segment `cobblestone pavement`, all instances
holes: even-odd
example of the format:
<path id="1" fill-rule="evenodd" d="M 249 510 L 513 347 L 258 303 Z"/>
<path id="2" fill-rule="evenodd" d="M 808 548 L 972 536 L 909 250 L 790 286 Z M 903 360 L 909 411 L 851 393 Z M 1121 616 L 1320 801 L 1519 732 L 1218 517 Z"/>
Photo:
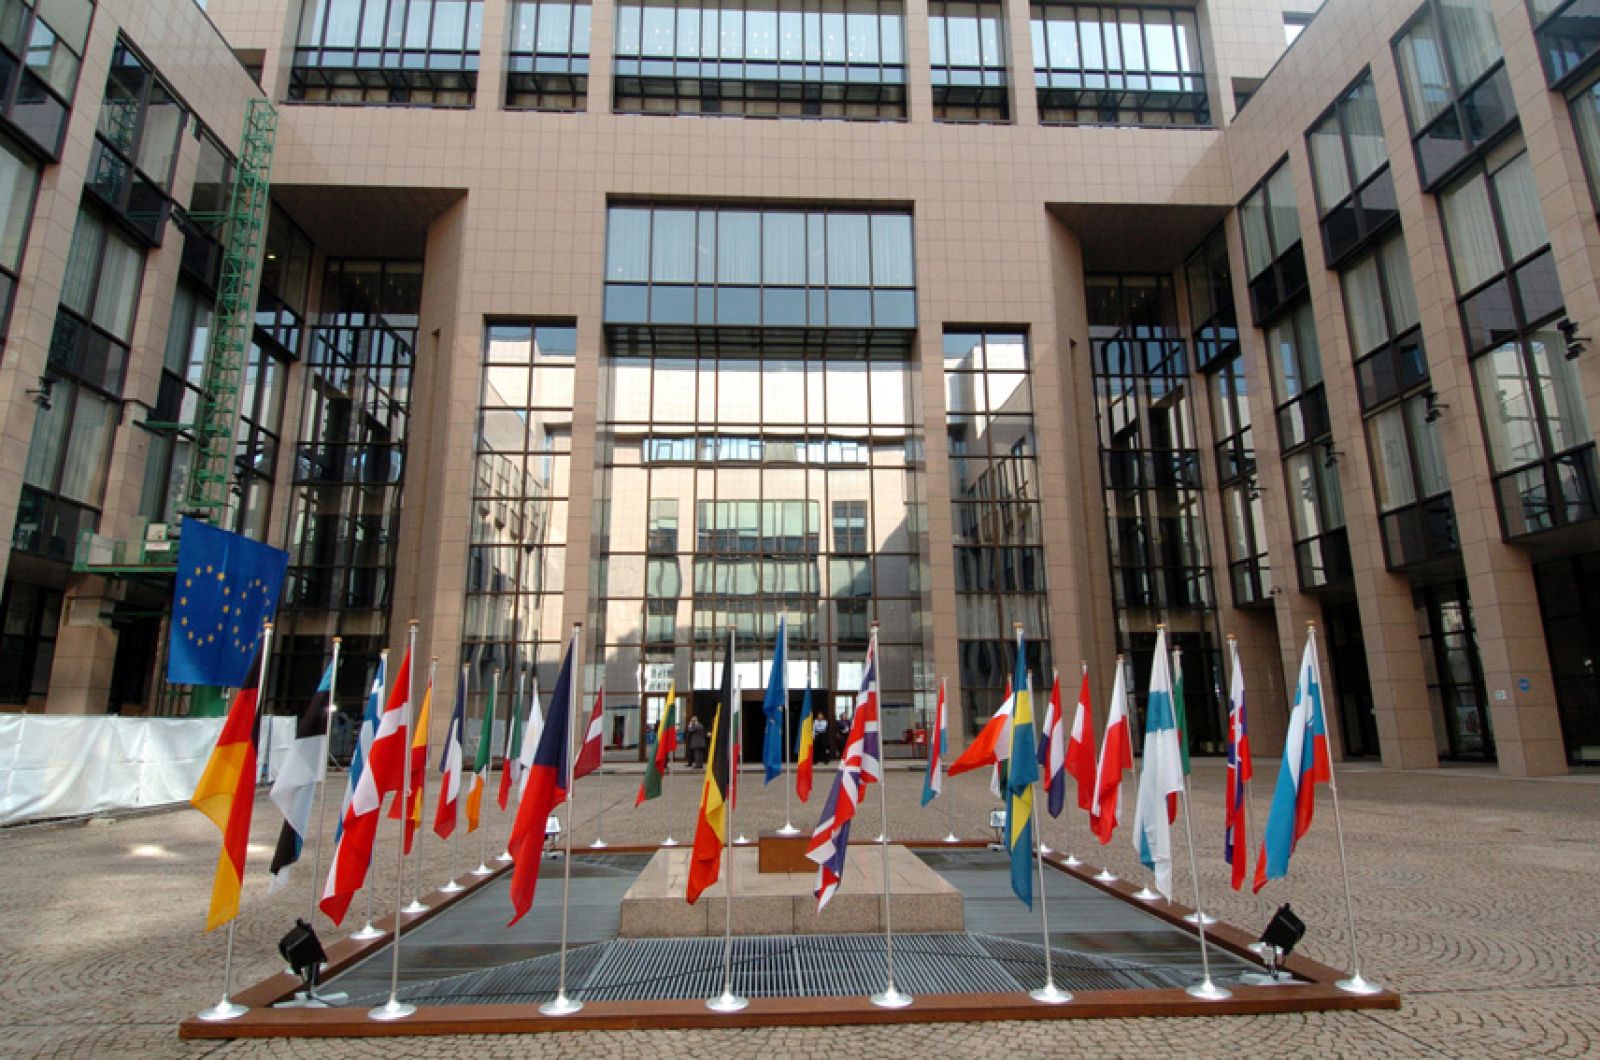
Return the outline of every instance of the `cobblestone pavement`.
<path id="1" fill-rule="evenodd" d="M 1246 1050 L 1265 1056 L 1583 1056 L 1600 1049 L 1600 786 L 1586 778 L 1518 782 L 1474 769 L 1402 774 L 1353 766 L 1339 774 L 1363 971 L 1406 996 L 1399 1012 L 1302 1014 L 1281 1016 L 697 1031 L 657 1031 L 433 1039 L 179 1042 L 177 1022 L 217 999 L 226 933 L 201 931 L 218 845 L 217 832 L 188 808 L 78 824 L 20 827 L 0 833 L 0 1056 L 171 1057 L 511 1057 L 591 1055 L 613 1057 L 828 1057 L 851 1053 L 890 1057 L 1088 1056 L 1153 1058 L 1227 1056 Z M 1257 898 L 1227 891 L 1220 853 L 1222 765 L 1202 760 L 1195 765 L 1195 829 L 1208 905 L 1230 923 L 1259 927 L 1279 901 L 1291 901 L 1310 928 L 1302 951 L 1337 967 L 1349 963 L 1331 803 L 1321 792 L 1316 823 L 1295 857 L 1292 875 Z M 247 984 L 279 969 L 274 942 L 311 900 L 308 871 L 283 893 L 267 897 L 265 869 L 280 820 L 264 793 L 257 803 L 244 911 L 238 930 L 236 984 Z M 637 773 L 616 772 L 579 784 L 578 844 L 594 838 L 597 801 L 611 842 L 655 842 L 671 827 L 680 839 L 691 833 L 699 786 L 681 772 L 668 780 L 666 797 L 634 810 Z M 984 778 L 956 778 L 930 810 L 919 809 L 920 776 L 894 771 L 889 787 L 892 835 L 936 837 L 950 825 L 963 837 L 983 839 L 990 800 Z M 1081 817 L 1049 823 L 1046 839 L 1130 874 L 1138 867 L 1122 832 L 1111 846 L 1090 854 Z M 782 822 L 783 795 L 750 772 L 744 778 L 737 828 L 750 834 Z M 476 849 L 446 853 L 429 833 L 422 844 L 426 878 L 437 885 L 450 867 L 476 863 Z M 1263 816 L 1276 763 L 1261 763 L 1256 805 Z M 379 872 L 378 909 L 393 909 L 393 871 Z M 873 798 L 857 834 L 876 833 L 878 800 Z M 816 802 L 793 815 L 804 827 L 814 823 Z M 501 840 L 510 825 L 495 814 L 493 837 Z"/>

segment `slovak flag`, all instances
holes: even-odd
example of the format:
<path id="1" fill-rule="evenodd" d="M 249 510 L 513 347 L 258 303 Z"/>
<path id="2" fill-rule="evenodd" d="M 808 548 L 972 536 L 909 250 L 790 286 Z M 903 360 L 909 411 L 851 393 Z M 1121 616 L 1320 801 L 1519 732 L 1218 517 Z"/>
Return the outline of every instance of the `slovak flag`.
<path id="1" fill-rule="evenodd" d="M 508 845 L 514 864 L 510 892 L 514 914 L 507 926 L 513 925 L 525 915 L 533 903 L 545 839 L 547 819 L 554 807 L 565 801 L 571 788 L 569 734 L 575 703 L 574 671 L 577 637 L 576 630 L 569 641 L 543 726 L 521 796 Z"/>
<path id="2" fill-rule="evenodd" d="M 369 758 L 380 715 L 379 704 L 383 694 L 387 656 L 387 650 L 381 652 L 350 765 L 346 790 L 334 837 L 335 849 L 319 906 L 336 925 L 341 924 L 350 902 L 363 885 L 371 862 L 378 818 L 376 805 L 366 814 L 353 813 L 356 793 L 368 782 Z"/>
<path id="3" fill-rule="evenodd" d="M 1087 812 L 1093 810 L 1096 776 L 1096 762 L 1092 736 L 1092 712 L 1087 664 L 1084 662 L 1081 687 L 1065 755 L 1066 771 L 1075 778 L 1077 790 L 1078 807 Z"/>
<path id="4" fill-rule="evenodd" d="M 1313 819 L 1316 784 L 1332 782 L 1332 768 L 1322 700 L 1319 667 L 1314 638 L 1309 633 L 1297 682 L 1294 703 L 1289 720 L 1282 761 L 1256 866 L 1253 888 L 1258 893 L 1268 880 L 1280 878 L 1287 874 L 1290 857 L 1299 840 L 1308 831 Z"/>
<path id="5" fill-rule="evenodd" d="M 1122 773 L 1132 768 L 1131 737 L 1128 722 L 1125 671 L 1122 656 L 1117 656 L 1116 673 L 1109 718 L 1103 736 L 1096 774 L 1093 801 L 1090 808 L 1091 829 L 1102 845 L 1109 844 L 1120 820 L 1119 809 Z"/>
<path id="6" fill-rule="evenodd" d="M 928 764 L 921 804 L 925 806 L 942 793 L 943 758 L 948 752 L 946 708 L 946 682 L 941 679 L 936 707 L 934 730 L 928 741 Z"/>
<path id="7" fill-rule="evenodd" d="M 816 895 L 820 913 L 837 890 L 842 879 L 848 848 L 850 826 L 869 783 L 881 780 L 878 702 L 877 631 L 874 627 L 856 701 L 850 736 L 838 772 L 806 854 L 807 858 L 819 865 Z"/>
<path id="8" fill-rule="evenodd" d="M 463 744 L 469 668 L 463 665 L 458 683 L 455 706 L 439 764 L 442 780 L 435 815 L 434 830 L 440 839 L 448 839 L 456 827 L 463 768 Z"/>
<path id="9" fill-rule="evenodd" d="M 1241 890 L 1246 874 L 1248 852 L 1245 840 L 1247 833 L 1247 785 L 1254 775 L 1247 728 L 1243 677 L 1238 654 L 1237 642 L 1230 638 L 1232 672 L 1229 699 L 1230 706 L 1228 728 L 1224 849 L 1225 859 L 1232 866 L 1231 885 L 1234 890 Z"/>
<path id="10" fill-rule="evenodd" d="M 1059 673 L 1054 673 L 1050 699 L 1045 711 L 1038 750 L 1038 761 L 1042 768 L 1044 789 L 1047 794 L 1047 807 L 1051 817 L 1059 817 L 1064 806 L 1066 769 L 1066 749 Z"/>

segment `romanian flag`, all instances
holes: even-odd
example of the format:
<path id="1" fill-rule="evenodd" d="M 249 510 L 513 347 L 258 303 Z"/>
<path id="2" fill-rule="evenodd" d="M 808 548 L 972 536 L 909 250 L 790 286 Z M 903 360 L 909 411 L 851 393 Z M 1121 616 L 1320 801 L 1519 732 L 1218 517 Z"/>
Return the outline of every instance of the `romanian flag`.
<path id="1" fill-rule="evenodd" d="M 473 772 L 465 802 L 468 833 L 476 831 L 480 823 L 482 800 L 488 774 L 492 765 L 492 738 L 498 688 L 499 675 L 497 671 L 492 678 L 490 696 L 486 702 L 473 764 Z"/>
<path id="2" fill-rule="evenodd" d="M 521 795 L 508 846 L 514 862 L 513 876 L 510 890 L 514 914 L 507 926 L 513 925 L 527 913 L 534 900 L 549 814 L 566 799 L 571 785 L 569 735 L 576 698 L 574 675 L 577 635 L 575 630 L 567 648 L 527 776 L 527 784 Z"/>
<path id="3" fill-rule="evenodd" d="M 217 741 L 190 802 L 216 824 L 223 836 L 206 924 L 207 932 L 237 917 L 245 865 L 253 807 L 259 733 L 257 706 L 261 673 L 267 658 L 258 643 L 255 665 L 248 671 L 245 684 L 237 691 Z"/>
<path id="4" fill-rule="evenodd" d="M 423 703 L 414 725 L 410 750 L 408 787 L 409 811 L 405 816 L 404 853 L 409 855 L 413 845 L 415 832 L 420 827 L 422 819 L 422 805 L 427 763 L 427 751 L 433 682 L 433 675 L 431 671 Z M 400 819 L 400 803 L 398 799 L 391 806 L 388 816 L 392 819 Z"/>
<path id="5" fill-rule="evenodd" d="M 649 799 L 659 798 L 662 793 L 662 779 L 669 769 L 671 755 L 676 746 L 677 723 L 675 686 L 670 686 L 664 707 L 658 720 L 654 754 L 649 762 L 636 799 L 636 806 Z"/>
<path id="6" fill-rule="evenodd" d="M 803 721 L 800 727 L 797 760 L 796 794 L 802 803 L 807 802 L 813 786 L 814 740 L 814 720 L 810 684 L 808 680 L 801 711 Z"/>
<path id="7" fill-rule="evenodd" d="M 730 630 L 724 659 L 718 708 L 713 723 L 707 764 L 686 889 L 686 899 L 692 905 L 704 890 L 719 879 L 723 852 L 726 845 L 731 781 L 730 772 L 731 734 L 734 703 L 733 680 L 734 658 L 734 632 Z"/>

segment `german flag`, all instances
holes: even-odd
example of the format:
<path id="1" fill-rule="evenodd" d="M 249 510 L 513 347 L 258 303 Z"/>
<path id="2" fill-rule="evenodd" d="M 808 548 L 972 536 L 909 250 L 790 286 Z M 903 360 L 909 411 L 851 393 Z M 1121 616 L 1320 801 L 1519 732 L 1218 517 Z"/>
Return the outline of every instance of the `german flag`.
<path id="1" fill-rule="evenodd" d="M 223 836 L 206 924 L 207 932 L 230 921 L 238 914 L 253 808 L 259 738 L 258 696 L 261 673 L 267 656 L 258 643 L 255 660 L 246 677 L 246 682 L 235 696 L 215 746 L 190 802 L 217 825 Z"/>
<path id="2" fill-rule="evenodd" d="M 686 890 L 686 900 L 692 905 L 704 890 L 718 881 L 727 836 L 728 802 L 730 795 L 730 763 L 734 700 L 734 633 L 730 629 L 723 668 L 718 708 L 713 724 L 701 802 Z"/>

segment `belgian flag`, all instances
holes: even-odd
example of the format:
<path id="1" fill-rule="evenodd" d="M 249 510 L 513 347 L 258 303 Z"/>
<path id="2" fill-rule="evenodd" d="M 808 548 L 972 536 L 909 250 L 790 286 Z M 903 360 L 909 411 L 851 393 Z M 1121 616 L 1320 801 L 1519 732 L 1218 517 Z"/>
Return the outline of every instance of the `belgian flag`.
<path id="1" fill-rule="evenodd" d="M 235 696 L 215 746 L 189 802 L 214 822 L 223 835 L 206 924 L 207 932 L 228 922 L 238 915 L 254 800 L 259 740 L 259 721 L 257 710 L 261 672 L 266 664 L 266 653 L 258 641 L 255 661 Z"/>
<path id="2" fill-rule="evenodd" d="M 686 900 L 692 905 L 704 890 L 718 881 L 723 851 L 726 845 L 730 788 L 731 733 L 734 723 L 734 633 L 730 628 L 723 666 L 718 708 L 713 724 L 701 802 L 686 890 Z"/>

